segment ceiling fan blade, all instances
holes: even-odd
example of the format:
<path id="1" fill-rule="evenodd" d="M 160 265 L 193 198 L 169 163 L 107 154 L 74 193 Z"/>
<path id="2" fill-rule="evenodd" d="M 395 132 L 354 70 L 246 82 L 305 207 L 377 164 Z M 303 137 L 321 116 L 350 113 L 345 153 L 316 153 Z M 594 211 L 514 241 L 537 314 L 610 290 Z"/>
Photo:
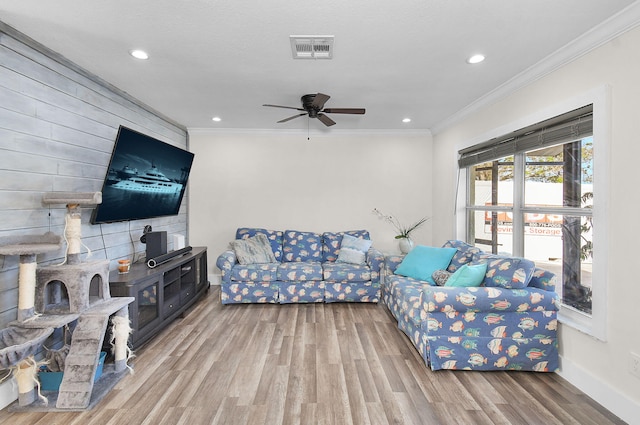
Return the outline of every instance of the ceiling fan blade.
<path id="1" fill-rule="evenodd" d="M 350 114 L 365 114 L 365 109 L 363 108 L 326 108 L 321 112 L 328 113 Z"/>
<path id="2" fill-rule="evenodd" d="M 317 117 L 318 119 L 327 126 L 331 126 L 337 124 L 333 120 L 326 115 L 325 115 L 321 113 L 317 115 Z"/>
<path id="3" fill-rule="evenodd" d="M 284 119 L 276 122 L 279 123 L 283 123 L 299 117 L 302 116 L 307 115 L 307 113 L 302 113 Z"/>
<path id="4" fill-rule="evenodd" d="M 304 109 L 295 107 L 285 106 L 269 104 L 264 104 L 261 106 L 272 107 L 283 108 L 288 109 L 292 109 L 296 110 L 305 111 Z"/>
<path id="5" fill-rule="evenodd" d="M 321 110 L 326 102 L 326 101 L 330 99 L 330 96 L 325 94 L 319 93 L 317 93 L 314 98 L 312 103 L 312 107 L 318 110 Z"/>

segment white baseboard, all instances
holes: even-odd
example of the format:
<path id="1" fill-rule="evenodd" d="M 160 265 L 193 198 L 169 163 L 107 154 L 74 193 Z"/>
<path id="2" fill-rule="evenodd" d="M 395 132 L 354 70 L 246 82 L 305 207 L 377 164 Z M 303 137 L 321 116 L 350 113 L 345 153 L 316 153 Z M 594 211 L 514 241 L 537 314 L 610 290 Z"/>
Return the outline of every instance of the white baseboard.
<path id="1" fill-rule="evenodd" d="M 625 394 L 605 383 L 591 374 L 590 372 L 561 356 L 561 371 L 556 373 L 562 377 L 621 419 L 630 424 L 640 424 L 640 404 L 630 398 Z"/>
<path id="2" fill-rule="evenodd" d="M 208 274 L 208 278 L 210 283 L 210 285 L 220 285 L 221 281 L 221 274 Z"/>
<path id="3" fill-rule="evenodd" d="M 0 411 L 6 407 L 18 399 L 18 394 L 17 383 L 14 376 L 0 384 Z M 5 370 L 1 373 L 6 373 L 7 371 Z"/>

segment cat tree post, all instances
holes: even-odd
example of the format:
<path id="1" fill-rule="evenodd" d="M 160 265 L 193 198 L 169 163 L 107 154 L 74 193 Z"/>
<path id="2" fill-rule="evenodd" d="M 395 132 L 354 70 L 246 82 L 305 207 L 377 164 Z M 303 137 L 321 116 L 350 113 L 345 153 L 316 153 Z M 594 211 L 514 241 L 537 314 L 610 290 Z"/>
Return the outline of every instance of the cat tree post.
<path id="1" fill-rule="evenodd" d="M 49 232 L 42 235 L 28 236 L 17 236 L 5 237 L 0 240 L 0 255 L 10 256 L 17 255 L 20 257 L 18 277 L 18 309 L 17 316 L 18 322 L 25 322 L 35 316 L 36 280 L 37 258 L 37 254 L 57 251 L 60 247 L 60 237 Z"/>
<path id="2" fill-rule="evenodd" d="M 132 330 L 129 321 L 129 317 L 128 306 L 125 306 L 116 313 L 112 320 L 112 327 L 114 347 L 114 357 L 115 371 L 120 372 L 127 368 L 127 362 L 129 355 L 128 339 Z"/>
<path id="3" fill-rule="evenodd" d="M 18 300 L 18 310 L 17 315 L 19 321 L 23 322 L 29 318 L 34 316 L 35 312 L 35 295 L 36 273 L 37 263 L 35 254 L 22 254 L 20 257 L 18 283 L 19 287 Z"/>
<path id="4" fill-rule="evenodd" d="M 18 389 L 18 402 L 20 406 L 25 406 L 29 405 L 35 401 L 37 397 L 36 385 L 36 374 L 37 372 L 35 359 L 31 356 L 19 363 L 15 373 Z"/>
<path id="5" fill-rule="evenodd" d="M 71 265 L 80 264 L 81 262 L 81 212 L 79 204 L 67 204 L 67 212 L 65 218 L 65 238 L 67 242 L 67 263 Z"/>

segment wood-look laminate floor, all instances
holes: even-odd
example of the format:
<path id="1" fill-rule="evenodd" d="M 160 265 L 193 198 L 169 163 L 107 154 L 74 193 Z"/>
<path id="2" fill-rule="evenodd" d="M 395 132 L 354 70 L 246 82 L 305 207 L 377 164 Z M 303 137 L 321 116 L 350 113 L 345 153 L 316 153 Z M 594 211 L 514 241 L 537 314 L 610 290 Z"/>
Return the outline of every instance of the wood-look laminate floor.
<path id="1" fill-rule="evenodd" d="M 214 288 L 182 318 L 177 320 L 147 345 L 139 349 L 134 362 L 135 374 L 127 376 L 92 410 L 84 412 L 42 413 L 10 413 L 0 410 L 0 422 L 14 425 L 165 424 L 355 424 L 619 424 L 623 422 L 555 374 L 515 372 L 430 371 L 382 304 L 220 305 L 218 287 Z"/>

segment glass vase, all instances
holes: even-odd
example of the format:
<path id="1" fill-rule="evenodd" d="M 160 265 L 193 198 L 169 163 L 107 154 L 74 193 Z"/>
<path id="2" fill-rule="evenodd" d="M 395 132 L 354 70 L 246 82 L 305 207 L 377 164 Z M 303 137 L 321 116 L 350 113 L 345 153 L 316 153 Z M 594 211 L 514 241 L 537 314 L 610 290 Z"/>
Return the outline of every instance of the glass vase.
<path id="1" fill-rule="evenodd" d="M 410 252 L 414 245 L 412 239 L 408 238 L 400 238 L 399 241 L 399 248 L 402 254 L 406 254 Z"/>

